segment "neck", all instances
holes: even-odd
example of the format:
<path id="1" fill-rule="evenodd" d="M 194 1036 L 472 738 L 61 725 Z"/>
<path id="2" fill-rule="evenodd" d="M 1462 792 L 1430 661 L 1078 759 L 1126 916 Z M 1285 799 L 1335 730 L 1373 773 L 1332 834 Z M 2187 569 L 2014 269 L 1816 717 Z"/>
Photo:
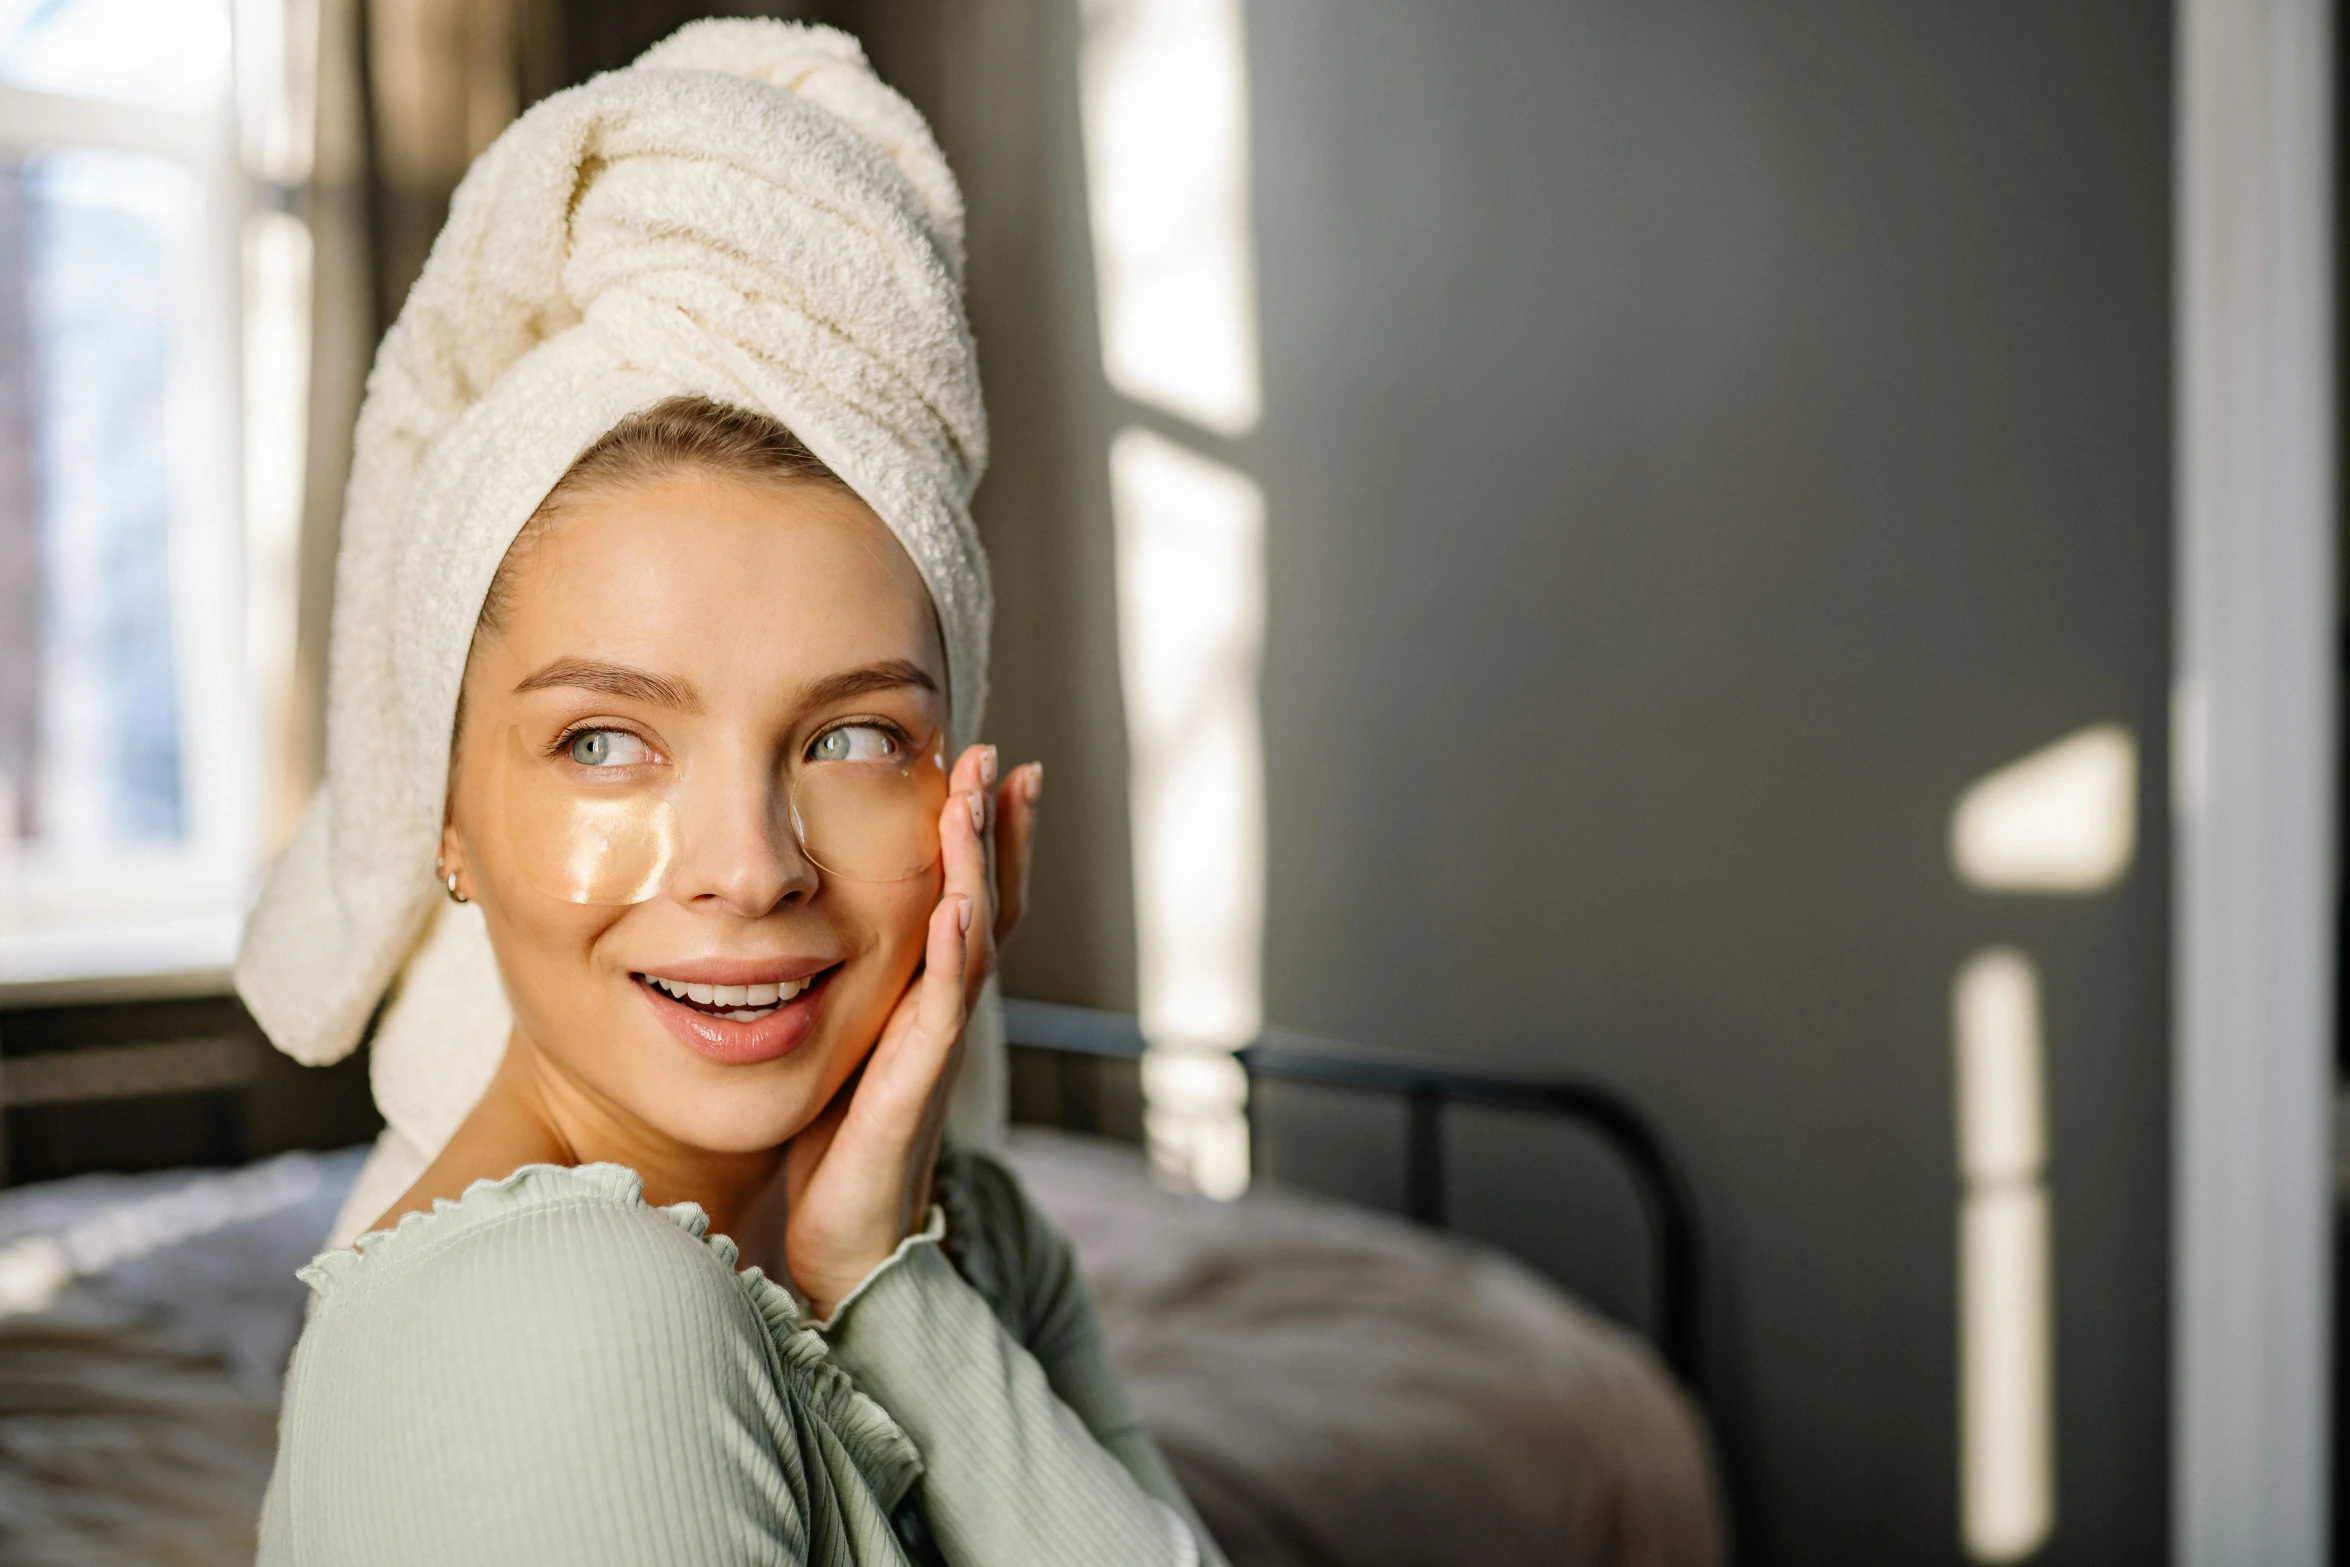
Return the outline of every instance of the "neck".
<path id="1" fill-rule="evenodd" d="M 647 1203 L 657 1206 L 693 1201 L 709 1215 L 711 1232 L 735 1238 L 746 1263 L 765 1263 L 780 1246 L 780 1225 L 771 1208 L 783 1151 L 779 1148 L 742 1153 L 717 1152 L 680 1143 L 578 1080 L 517 1027 L 485 1096 L 413 1187 L 372 1228 L 387 1228 L 408 1211 L 429 1211 L 435 1199 L 457 1199 L 476 1179 L 499 1179 L 530 1163 L 577 1165 L 610 1161 L 639 1173 Z"/>
<path id="2" fill-rule="evenodd" d="M 781 1148 L 732 1153 L 694 1147 L 669 1136 L 564 1070 L 557 1061 L 517 1028 L 501 1066 L 500 1080 L 512 1075 L 516 1110 L 535 1124 L 541 1137 L 561 1154 L 552 1161 L 572 1165 L 607 1162 L 634 1169 L 643 1179 L 645 1200 L 654 1207 L 693 1201 L 708 1213 L 712 1232 L 741 1237 L 745 1218 L 772 1181 L 781 1160 Z"/>

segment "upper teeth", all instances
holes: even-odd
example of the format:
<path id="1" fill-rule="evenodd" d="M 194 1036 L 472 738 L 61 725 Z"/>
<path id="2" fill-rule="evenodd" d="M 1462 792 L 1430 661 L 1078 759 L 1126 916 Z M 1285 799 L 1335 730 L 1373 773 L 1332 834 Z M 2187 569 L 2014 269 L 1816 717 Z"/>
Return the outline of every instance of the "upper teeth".
<path id="1" fill-rule="evenodd" d="M 682 982 L 648 974 L 645 980 L 672 996 L 699 1004 L 735 1008 L 763 1008 L 790 1000 L 804 990 L 811 981 L 806 979 L 767 984 L 746 985 L 716 985 Z"/>

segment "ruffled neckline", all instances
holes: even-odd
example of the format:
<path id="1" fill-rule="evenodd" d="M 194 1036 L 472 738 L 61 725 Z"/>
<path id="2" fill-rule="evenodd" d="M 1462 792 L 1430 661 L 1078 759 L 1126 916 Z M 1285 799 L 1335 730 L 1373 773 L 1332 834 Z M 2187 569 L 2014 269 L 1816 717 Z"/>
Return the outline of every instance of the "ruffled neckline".
<path id="1" fill-rule="evenodd" d="M 651 1209 L 699 1240 L 741 1290 L 762 1321 L 805 1407 L 836 1434 L 887 1509 L 895 1506 L 923 1471 L 919 1452 L 893 1418 L 830 1359 L 828 1344 L 789 1291 L 758 1268 L 739 1268 L 739 1249 L 728 1236 L 710 1234 L 708 1213 L 692 1201 L 655 1208 L 644 1200 L 642 1176 L 624 1165 L 601 1163 L 578 1166 L 528 1164 L 502 1179 L 478 1179 L 455 1200 L 436 1198 L 431 1211 L 405 1213 L 392 1227 L 363 1233 L 348 1247 L 322 1252 L 297 1274 L 322 1300 L 396 1261 L 416 1259 L 468 1231 L 529 1211 L 585 1203 Z"/>

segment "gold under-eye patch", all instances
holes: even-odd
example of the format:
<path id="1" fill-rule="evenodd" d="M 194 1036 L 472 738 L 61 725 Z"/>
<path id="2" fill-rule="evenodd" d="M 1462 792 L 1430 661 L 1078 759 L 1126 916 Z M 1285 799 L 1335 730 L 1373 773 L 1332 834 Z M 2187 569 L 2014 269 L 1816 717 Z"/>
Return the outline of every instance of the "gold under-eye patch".
<path id="1" fill-rule="evenodd" d="M 498 755 L 500 824 L 509 861 L 527 882 L 551 896 L 579 904 L 624 905 L 650 900 L 665 885 L 676 855 L 677 833 L 673 794 L 678 781 L 673 769 L 663 768 L 660 778 L 622 777 L 620 769 L 593 769 L 572 760 L 566 752 L 543 753 L 518 728 L 509 730 Z"/>
<path id="2" fill-rule="evenodd" d="M 942 736 L 935 736 L 921 751 L 873 761 L 802 761 L 791 783 L 791 820 L 795 837 L 820 871 L 852 881 L 884 883 L 908 880 L 929 870 L 940 857 L 938 823 L 949 791 Z"/>
<path id="3" fill-rule="evenodd" d="M 547 753 L 514 727 L 497 748 L 496 818 L 509 862 L 525 881 L 546 894 L 576 904 L 621 906 L 646 901 L 663 891 L 678 865 L 682 823 L 689 818 L 699 791 L 673 762 L 624 767 L 582 764 L 566 748 Z M 900 751 L 878 760 L 799 760 L 782 780 L 791 830 L 803 853 L 823 874 L 859 882 L 896 882 L 923 874 L 939 859 L 938 820 L 948 792 L 941 736 L 915 752 Z"/>

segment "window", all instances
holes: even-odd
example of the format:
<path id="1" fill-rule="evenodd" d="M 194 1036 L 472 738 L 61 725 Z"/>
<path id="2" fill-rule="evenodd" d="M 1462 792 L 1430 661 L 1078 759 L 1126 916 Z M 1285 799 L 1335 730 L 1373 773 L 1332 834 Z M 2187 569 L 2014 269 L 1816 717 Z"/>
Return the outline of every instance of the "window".
<path id="1" fill-rule="evenodd" d="M 307 231 L 281 208 L 293 164 L 284 110 L 292 8 L 227 0 L 0 0 L 0 983 L 219 967 L 230 958 L 261 848 L 264 716 L 291 651 L 292 540 L 298 530 L 307 336 Z M 239 115 L 239 83 L 270 115 Z"/>

